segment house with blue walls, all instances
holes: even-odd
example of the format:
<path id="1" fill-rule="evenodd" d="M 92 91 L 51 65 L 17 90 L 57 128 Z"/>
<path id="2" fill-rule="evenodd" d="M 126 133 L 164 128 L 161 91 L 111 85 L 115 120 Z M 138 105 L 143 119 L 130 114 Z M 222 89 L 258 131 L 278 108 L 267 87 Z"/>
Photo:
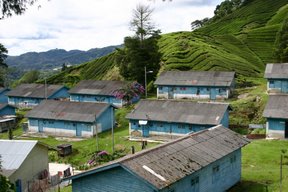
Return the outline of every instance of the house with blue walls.
<path id="1" fill-rule="evenodd" d="M 0 87 L 0 103 L 8 103 L 8 98 L 6 94 L 6 93 L 10 91 L 10 89 L 8 88 Z"/>
<path id="2" fill-rule="evenodd" d="M 141 137 L 158 136 L 180 136 L 186 134 L 190 132 L 196 132 L 221 124 L 226 127 L 230 126 L 229 125 L 229 104 L 224 103 L 200 102 L 183 101 L 175 100 L 141 100 L 135 107 L 126 117 L 129 121 L 129 128 L 131 137 L 136 137 L 143 136 Z"/>
<path id="3" fill-rule="evenodd" d="M 219 125 L 212 128 L 203 130 L 198 133 L 192 133 L 170 142 L 127 156 L 73 176 L 67 178 L 64 180 L 72 180 L 72 191 L 75 192 L 109 192 L 113 191 L 122 192 L 132 191 L 151 192 L 192 192 L 222 192 L 227 190 L 240 181 L 241 175 L 241 148 L 249 143 L 247 139 L 225 127 Z"/>
<path id="4" fill-rule="evenodd" d="M 8 129 L 12 129 L 16 128 L 16 110 L 14 106 L 8 105 L 9 104 L 0 103 L 0 133 L 6 131 L 10 130 Z"/>
<path id="5" fill-rule="evenodd" d="M 268 64 L 266 65 L 265 74 L 264 76 L 267 80 L 267 89 L 268 93 L 288 93 L 288 63 L 276 63 L 272 64 Z"/>
<path id="6" fill-rule="evenodd" d="M 267 137 L 284 139 L 282 138 L 288 138 L 288 111 L 287 113 L 288 105 L 288 95 L 270 95 L 269 98 L 268 102 L 265 107 L 263 114 L 263 118 L 264 117 L 267 119 L 266 124 L 266 133 Z"/>
<path id="7" fill-rule="evenodd" d="M 166 71 L 161 73 L 154 83 L 157 87 L 157 98 L 160 99 L 162 98 L 167 99 L 208 99 L 212 100 L 219 99 L 225 99 L 229 97 L 234 89 L 235 85 L 235 72 L 206 71 Z"/>
<path id="8" fill-rule="evenodd" d="M 104 103 L 85 103 L 65 101 L 49 100 L 44 100 L 37 106 L 27 113 L 26 116 L 28 119 L 28 130 L 31 132 L 36 132 L 45 133 L 49 135 L 59 136 L 78 137 L 91 137 L 101 132 L 111 129 L 115 122 L 114 117 L 114 106 L 110 104 Z"/>
<path id="9" fill-rule="evenodd" d="M 37 105 L 42 101 L 46 99 L 58 100 L 61 99 L 68 99 L 69 97 L 68 88 L 64 86 L 60 85 L 42 84 L 21 84 L 7 93 L 8 99 L 8 104 L 13 105 L 17 107 L 24 108 L 32 108 Z"/>
<path id="10" fill-rule="evenodd" d="M 125 104 L 123 100 L 115 97 L 115 91 L 116 91 L 123 88 L 127 86 L 127 82 L 121 81 L 98 80 L 81 80 L 76 86 L 69 90 L 70 96 L 70 101 L 83 102 L 109 103 L 112 104 L 118 107 L 122 107 Z M 135 99 L 133 99 L 133 103 L 139 100 L 139 97 L 135 97 Z"/>

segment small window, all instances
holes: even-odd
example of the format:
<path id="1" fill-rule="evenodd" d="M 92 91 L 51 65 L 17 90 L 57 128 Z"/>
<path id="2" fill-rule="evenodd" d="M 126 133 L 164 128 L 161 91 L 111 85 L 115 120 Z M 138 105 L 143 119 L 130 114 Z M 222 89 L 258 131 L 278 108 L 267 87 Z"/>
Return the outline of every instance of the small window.
<path id="1" fill-rule="evenodd" d="M 136 122 L 133 122 L 133 125 L 136 125 Z"/>
<path id="2" fill-rule="evenodd" d="M 210 88 L 207 88 L 207 91 L 210 91 Z"/>
<path id="3" fill-rule="evenodd" d="M 196 95 L 199 95 L 200 93 L 200 89 L 198 87 L 197 90 Z"/>
<path id="4" fill-rule="evenodd" d="M 271 85 L 274 85 L 274 81 L 272 79 L 270 82 Z"/>
<path id="5" fill-rule="evenodd" d="M 161 90 L 164 88 L 161 86 L 158 87 L 160 91 Z"/>
<path id="6" fill-rule="evenodd" d="M 178 128 L 185 128 L 185 125 L 183 124 L 178 124 Z"/>
<path id="7" fill-rule="evenodd" d="M 54 121 L 48 121 L 49 124 L 54 124 Z"/>
<path id="8" fill-rule="evenodd" d="M 236 155 L 235 155 L 231 157 L 230 158 L 230 163 L 235 163 L 236 161 Z"/>
<path id="9" fill-rule="evenodd" d="M 199 177 L 198 176 L 194 178 L 191 180 L 191 186 L 194 186 L 198 184 L 199 182 Z"/>
<path id="10" fill-rule="evenodd" d="M 163 127 L 163 123 L 159 123 L 159 127 Z"/>
<path id="11" fill-rule="evenodd" d="M 193 126 L 191 125 L 189 125 L 189 130 L 192 131 L 193 130 Z"/>

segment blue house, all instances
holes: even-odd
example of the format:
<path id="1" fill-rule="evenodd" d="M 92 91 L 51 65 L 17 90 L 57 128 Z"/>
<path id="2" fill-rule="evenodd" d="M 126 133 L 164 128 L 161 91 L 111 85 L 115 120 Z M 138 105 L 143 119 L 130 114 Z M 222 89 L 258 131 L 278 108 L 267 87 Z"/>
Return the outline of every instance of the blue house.
<path id="1" fill-rule="evenodd" d="M 15 121 L 16 116 L 15 107 L 8 105 L 9 104 L 0 103 L 0 132 L 8 131 L 10 129 L 14 129 L 16 126 L 16 119 Z"/>
<path id="2" fill-rule="evenodd" d="M 198 133 L 187 135 L 174 141 L 157 146 L 154 148 L 142 151 L 133 155 L 130 155 L 109 163 L 67 178 L 64 180 L 72 180 L 72 191 L 75 192 L 109 192 L 113 191 L 122 192 L 132 191 L 151 192 L 170 192 L 174 191 L 189 192 L 222 192 L 227 190 L 240 181 L 241 175 L 241 148 L 250 142 L 238 134 L 220 125 L 215 127 L 201 131 Z"/>
<path id="3" fill-rule="evenodd" d="M 267 80 L 267 88 L 268 92 L 273 93 L 288 93 L 288 63 L 276 63 L 274 64 L 268 64 L 266 65 L 265 74 L 264 76 Z"/>
<path id="4" fill-rule="evenodd" d="M 161 73 L 154 83 L 157 87 L 157 98 L 174 99 L 208 99 L 212 100 L 219 99 L 224 99 L 229 97 L 234 89 L 235 85 L 235 72 L 206 71 L 167 71 L 162 73 Z"/>
<path id="5" fill-rule="evenodd" d="M 114 108 L 112 105 L 104 103 L 85 103 L 65 101 L 45 100 L 26 114 L 26 116 L 28 119 L 28 127 L 29 131 L 34 132 L 42 132 L 53 135 L 58 136 L 67 136 L 74 137 L 72 136 L 83 137 L 90 137 L 96 135 L 96 134 L 106 130 L 111 129 L 115 122 L 114 117 Z"/>
<path id="6" fill-rule="evenodd" d="M 17 107 L 24 108 L 31 108 L 38 105 L 42 100 L 49 99 L 55 99 L 57 100 L 62 99 L 69 98 L 68 89 L 67 87 L 61 85 L 41 84 L 21 84 L 14 89 L 10 91 L 6 94 L 8 97 L 8 104 L 13 105 Z"/>
<path id="7" fill-rule="evenodd" d="M 0 87 L 0 103 L 8 103 L 8 98 L 6 94 L 6 93 L 10 91 L 10 89 L 2 87 Z"/>
<path id="8" fill-rule="evenodd" d="M 105 80 L 101 81 L 91 80 L 83 80 L 78 83 L 75 87 L 69 90 L 70 95 L 70 99 L 71 101 L 84 102 L 92 102 L 109 103 L 119 107 L 121 107 L 125 104 L 123 100 L 119 99 L 117 99 L 114 95 L 116 90 L 118 90 L 127 86 L 127 82 L 121 81 L 111 81 Z M 133 100 L 134 102 L 140 99 L 138 97 Z"/>
<path id="9" fill-rule="evenodd" d="M 267 118 L 266 127 L 266 133 L 267 137 L 278 138 L 282 139 L 284 138 L 288 138 L 288 111 L 287 113 L 288 105 L 288 95 L 270 95 L 269 98 L 268 102 L 265 107 L 263 114 L 263 116 Z"/>
<path id="10" fill-rule="evenodd" d="M 129 113 L 126 117 L 129 121 L 130 136 L 138 136 L 147 137 L 155 135 L 174 136 L 180 136 L 186 134 L 190 132 L 195 132 L 215 126 L 221 124 L 228 128 L 229 122 L 229 104 L 219 103 L 206 103 L 185 101 L 167 100 L 140 100 L 133 111 Z"/>

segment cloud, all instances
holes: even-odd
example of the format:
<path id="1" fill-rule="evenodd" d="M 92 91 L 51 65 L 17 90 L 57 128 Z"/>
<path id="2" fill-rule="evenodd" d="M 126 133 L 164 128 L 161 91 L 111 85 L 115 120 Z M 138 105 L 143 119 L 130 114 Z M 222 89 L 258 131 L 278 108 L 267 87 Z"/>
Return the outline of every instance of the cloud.
<path id="1" fill-rule="evenodd" d="M 102 47 L 112 45 L 122 44 L 124 37 L 134 34 L 129 29 L 129 22 L 132 17 L 132 11 L 138 3 L 149 5 L 154 9 L 152 17 L 153 21 L 156 25 L 163 33 L 167 33 L 177 31 L 190 30 L 190 23 L 194 20 L 212 16 L 216 5 L 220 3 L 220 0 L 176 0 L 163 2 L 162 0 L 125 0 L 125 2 L 117 0 L 62 0 L 60 1 L 45 1 L 41 2 L 41 8 L 35 7 L 31 7 L 24 15 L 11 17 L 0 21 L 0 43 L 7 47 L 10 55 L 18 55 L 30 51 L 46 51 L 50 49 L 60 48 L 68 50 L 75 49 L 86 50 L 97 47 Z"/>

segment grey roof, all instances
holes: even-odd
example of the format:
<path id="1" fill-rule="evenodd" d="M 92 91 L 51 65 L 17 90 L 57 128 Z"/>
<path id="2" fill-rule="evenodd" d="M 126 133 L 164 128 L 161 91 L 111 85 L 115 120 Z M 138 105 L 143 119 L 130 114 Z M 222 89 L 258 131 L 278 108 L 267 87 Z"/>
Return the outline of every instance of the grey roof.
<path id="1" fill-rule="evenodd" d="M 26 140 L 0 140 L 0 151 L 2 170 L 2 174 L 7 177 L 8 177 L 14 173 L 22 164 L 26 158 L 35 146 L 36 145 L 38 141 Z"/>
<path id="2" fill-rule="evenodd" d="M 276 118 L 281 118 L 288 119 L 288 95 L 270 95 L 269 98 L 268 102 L 265 107 L 263 114 L 264 117 L 269 118 L 269 117 Z"/>
<path id="3" fill-rule="evenodd" d="M 50 119 L 59 120 L 73 121 L 80 122 L 94 122 L 98 116 L 100 116 L 110 105 L 111 104 L 104 103 L 100 103 L 78 102 L 62 101 L 50 100 L 43 100 L 39 105 L 35 107 L 25 115 L 27 116 L 25 117 L 32 118 Z"/>
<path id="4" fill-rule="evenodd" d="M 136 106 L 134 110 L 125 117 L 129 119 L 142 120 L 148 120 L 169 122 L 173 122 L 195 124 L 216 125 L 220 124 L 221 121 L 224 114 L 228 108 L 230 104 L 222 103 L 210 103 L 194 102 L 186 101 L 164 100 L 141 100 Z"/>
<path id="5" fill-rule="evenodd" d="M 267 64 L 266 66 L 265 73 L 264 77 L 269 79 L 270 78 L 274 78 L 278 79 L 281 78 L 288 79 L 288 63 L 277 63 L 273 64 Z"/>
<path id="6" fill-rule="evenodd" d="M 23 97 L 28 98 L 26 97 L 35 98 L 45 98 L 45 85 L 43 84 L 22 84 L 13 89 L 5 94 L 8 96 Z M 58 91 L 65 86 L 59 85 L 55 85 L 47 84 L 46 87 L 46 93 L 48 98 Z"/>
<path id="7" fill-rule="evenodd" d="M 1 110 L 6 107 L 9 106 L 13 108 L 16 108 L 13 106 L 9 105 L 6 103 L 0 103 L 0 110 Z"/>
<path id="8" fill-rule="evenodd" d="M 0 87 L 0 93 L 1 93 L 7 90 L 7 91 L 11 89 L 9 89 L 4 87 Z"/>
<path id="9" fill-rule="evenodd" d="M 155 82 L 153 83 L 156 85 L 170 85 L 189 86 L 231 86 L 234 78 L 235 76 L 235 72 L 231 72 L 209 71 L 165 71 L 167 72 L 162 72 Z"/>
<path id="10" fill-rule="evenodd" d="M 112 168 L 117 165 L 129 170 L 133 174 L 138 176 L 149 183 L 157 189 L 162 189 L 197 171 L 231 153 L 249 143 L 249 140 L 225 127 L 218 125 L 218 126 L 192 134 L 189 134 L 177 140 L 157 146 L 154 148 L 145 150 L 134 155 L 130 155 L 115 161 L 96 168 L 92 170 L 70 177 L 73 179 L 79 178 L 83 176 L 88 175 L 102 171 L 106 169 Z"/>
<path id="11" fill-rule="evenodd" d="M 73 88 L 69 90 L 69 93 L 72 94 L 79 94 L 98 95 L 105 95 L 112 96 L 115 90 L 117 90 L 123 88 L 127 83 L 123 81 L 111 81 L 105 80 L 101 81 L 91 80 L 84 80 L 82 81 L 81 81 Z"/>

